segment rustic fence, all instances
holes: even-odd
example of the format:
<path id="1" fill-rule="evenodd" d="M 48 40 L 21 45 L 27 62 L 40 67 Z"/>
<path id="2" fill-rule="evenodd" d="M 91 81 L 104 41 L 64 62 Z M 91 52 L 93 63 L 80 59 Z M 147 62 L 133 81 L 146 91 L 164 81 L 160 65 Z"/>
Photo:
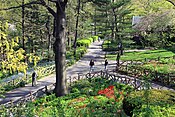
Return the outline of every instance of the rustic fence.
<path id="1" fill-rule="evenodd" d="M 173 73 L 159 73 L 156 71 L 154 71 L 146 69 L 136 66 L 135 65 L 137 64 L 120 64 L 120 66 L 118 68 L 119 71 L 124 73 L 125 74 L 141 79 L 148 78 L 153 81 L 160 83 L 163 85 L 167 86 L 171 86 L 170 87 L 175 85 L 175 74 Z"/>
<path id="2" fill-rule="evenodd" d="M 1 105 L 0 109 L 4 107 L 9 108 L 15 106 L 17 106 L 25 104 L 30 101 L 34 101 L 35 99 L 44 95 L 48 93 L 52 90 L 54 89 L 55 83 L 52 84 L 48 86 L 45 86 L 36 91 L 32 91 L 30 92 L 26 95 L 22 97 L 17 100 L 10 100 L 10 101 L 6 103 Z"/>
<path id="3" fill-rule="evenodd" d="M 135 90 L 138 90 L 145 89 L 145 82 L 141 80 L 139 80 L 135 78 L 133 78 L 123 75 L 110 74 L 110 73 L 102 71 L 98 71 L 98 72 L 87 73 L 87 74 L 78 73 L 77 76 L 71 77 L 71 76 L 67 78 L 67 85 L 68 87 L 72 86 L 75 82 L 75 81 L 85 79 L 89 79 L 90 82 L 92 78 L 96 78 L 99 77 L 104 78 L 108 80 L 112 80 L 111 81 L 120 83 L 132 86 Z M 17 100 L 11 100 L 8 102 L 2 105 L 2 106 L 9 107 L 17 106 L 23 104 L 24 104 L 29 101 L 35 100 L 36 98 L 48 93 L 54 89 L 55 83 L 51 84 L 49 86 L 45 86 L 36 91 L 32 92 L 31 92 Z"/>
<path id="4" fill-rule="evenodd" d="M 20 82 L 24 82 L 27 83 L 31 82 L 32 75 L 32 71 L 29 72 L 28 71 L 26 75 L 22 74 L 24 73 L 19 73 L 21 74 L 16 76 L 18 77 L 12 77 L 8 79 L 6 79 L 0 82 L 0 87 L 11 86 L 15 86 L 19 84 Z M 38 76 L 38 78 L 40 78 L 44 76 L 46 76 L 55 72 L 55 65 L 52 65 L 48 67 L 37 67 L 36 69 Z"/>

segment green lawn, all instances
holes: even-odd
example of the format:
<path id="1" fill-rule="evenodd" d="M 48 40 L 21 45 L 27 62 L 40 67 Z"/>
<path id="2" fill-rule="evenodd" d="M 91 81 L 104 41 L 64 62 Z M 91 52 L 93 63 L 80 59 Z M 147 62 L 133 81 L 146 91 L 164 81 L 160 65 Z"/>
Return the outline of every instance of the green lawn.
<path id="1" fill-rule="evenodd" d="M 159 57 L 171 57 L 175 55 L 175 53 L 174 53 L 171 51 L 170 51 L 163 49 L 159 49 L 157 50 L 150 50 L 139 52 L 125 52 L 124 55 L 121 56 L 121 60 L 127 61 L 130 60 L 139 60 L 141 61 L 146 59 L 144 58 L 149 59 L 157 59 Z M 108 59 L 112 60 L 116 60 L 116 54 L 108 54 L 107 57 Z"/>
<path id="2" fill-rule="evenodd" d="M 115 51 L 119 48 L 117 48 L 118 46 L 118 42 L 117 41 L 105 40 L 102 46 L 103 46 L 103 50 L 106 51 Z M 125 50 L 127 50 L 139 48 L 144 48 L 142 46 L 138 45 L 135 44 L 134 41 L 130 40 L 122 40 L 122 43 Z"/>

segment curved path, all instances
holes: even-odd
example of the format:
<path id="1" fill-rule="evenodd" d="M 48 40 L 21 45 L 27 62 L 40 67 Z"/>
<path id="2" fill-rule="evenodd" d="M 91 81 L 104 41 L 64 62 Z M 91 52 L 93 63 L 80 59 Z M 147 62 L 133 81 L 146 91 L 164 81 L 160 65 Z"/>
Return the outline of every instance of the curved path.
<path id="1" fill-rule="evenodd" d="M 102 51 L 101 47 L 102 41 L 99 42 L 97 41 L 90 45 L 90 46 L 87 53 L 83 56 L 80 60 L 70 67 L 67 68 L 67 77 L 71 76 L 76 76 L 80 73 L 85 74 L 89 72 L 89 61 L 92 59 L 94 59 L 95 62 L 94 71 L 97 71 L 104 70 L 104 56 L 105 52 Z M 38 80 L 37 85 L 38 86 L 33 87 L 32 88 L 31 83 L 26 85 L 25 87 L 15 89 L 6 93 L 4 96 L 6 97 L 4 98 L 0 98 L 0 104 L 4 104 L 12 100 L 14 101 L 12 102 L 18 101 L 18 100 L 26 95 L 30 94 L 30 92 L 36 91 L 54 83 L 56 79 L 55 74 L 53 74 Z M 108 70 L 110 71 L 115 68 L 116 63 L 114 62 L 116 61 L 109 61 Z M 152 84 L 153 89 L 154 88 L 161 89 L 168 89 L 168 88 L 167 87 L 163 87 L 159 85 L 155 84 Z M 132 79 L 134 77 L 125 76 Z M 169 89 L 170 91 L 171 90 L 173 89 Z M 119 73 L 118 75 L 120 75 Z"/>
<path id="2" fill-rule="evenodd" d="M 103 56 L 104 54 L 101 49 L 101 47 L 102 41 L 99 42 L 97 41 L 90 45 L 90 48 L 89 46 L 88 51 L 80 60 L 70 67 L 67 68 L 67 77 L 72 76 L 77 76 L 78 73 L 88 73 L 89 71 L 89 63 L 90 59 L 94 59 L 95 61 L 95 71 L 103 70 L 104 69 L 104 65 L 103 64 L 104 60 Z M 18 100 L 26 95 L 30 94 L 30 93 L 38 90 L 43 88 L 44 87 L 52 84 L 55 83 L 56 79 L 55 74 L 52 74 L 37 81 L 37 85 L 38 86 L 32 87 L 31 83 L 26 85 L 25 87 L 18 88 L 8 92 L 5 95 L 4 93 L 5 98 L 0 98 L 0 104 L 4 104 L 12 100 L 14 101 L 12 102 L 18 101 Z"/>

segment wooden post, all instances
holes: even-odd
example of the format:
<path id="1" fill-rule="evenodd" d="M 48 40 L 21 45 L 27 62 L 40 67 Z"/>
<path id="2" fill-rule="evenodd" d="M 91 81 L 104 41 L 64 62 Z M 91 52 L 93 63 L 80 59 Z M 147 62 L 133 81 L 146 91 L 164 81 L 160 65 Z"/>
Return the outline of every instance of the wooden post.
<path id="1" fill-rule="evenodd" d="M 158 77 L 157 71 L 155 71 L 155 80 L 158 81 L 159 80 Z"/>
<path id="2" fill-rule="evenodd" d="M 48 93 L 48 89 L 46 85 L 45 88 L 45 93 Z"/>
<path id="3" fill-rule="evenodd" d="M 158 61 L 160 61 L 160 55 L 158 58 Z"/>
<path id="4" fill-rule="evenodd" d="M 175 59 L 175 55 L 174 54 L 173 59 Z"/>
<path id="5" fill-rule="evenodd" d="M 137 86 L 136 82 L 136 78 L 134 78 L 134 88 L 135 90 Z"/>
<path id="6" fill-rule="evenodd" d="M 101 69 L 101 74 L 100 74 L 102 78 L 103 72 Z"/>
<path id="7" fill-rule="evenodd" d="M 26 72 L 26 84 L 28 81 L 28 76 Z"/>
<path id="8" fill-rule="evenodd" d="M 136 66 L 134 69 L 134 75 L 136 78 L 137 73 L 136 72 Z"/>
<path id="9" fill-rule="evenodd" d="M 147 62 L 147 58 L 143 59 L 146 61 L 144 62 Z"/>
<path id="10" fill-rule="evenodd" d="M 80 80 L 80 73 L 78 73 L 78 80 Z"/>
<path id="11" fill-rule="evenodd" d="M 14 80 L 13 78 L 13 87 L 15 85 Z"/>
<path id="12" fill-rule="evenodd" d="M 70 78 L 69 83 L 70 81 L 70 87 L 71 85 L 71 76 L 69 76 L 69 80 Z"/>
<path id="13" fill-rule="evenodd" d="M 125 67 L 126 65 L 126 71 L 128 74 L 128 67 L 126 63 Z"/>
<path id="14" fill-rule="evenodd" d="M 30 93 L 31 101 L 33 98 L 32 92 L 31 91 Z"/>
<path id="15" fill-rule="evenodd" d="M 12 108 L 13 106 L 13 100 L 10 100 L 11 106 Z"/>
<path id="16" fill-rule="evenodd" d="M 171 79 L 170 78 L 170 74 L 168 72 L 167 77 L 168 77 L 167 79 L 168 81 L 167 80 L 168 85 L 170 85 Z"/>

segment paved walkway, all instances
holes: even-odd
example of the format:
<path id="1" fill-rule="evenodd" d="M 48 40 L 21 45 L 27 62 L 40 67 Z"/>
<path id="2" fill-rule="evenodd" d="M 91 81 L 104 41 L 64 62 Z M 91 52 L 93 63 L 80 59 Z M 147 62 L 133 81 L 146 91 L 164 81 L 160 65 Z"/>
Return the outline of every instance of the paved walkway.
<path id="1" fill-rule="evenodd" d="M 84 74 L 89 72 L 89 63 L 90 59 L 94 59 L 95 61 L 95 71 L 103 70 L 104 68 L 104 54 L 101 50 L 101 47 L 102 41 L 98 42 L 98 41 L 90 45 L 90 46 L 87 53 L 75 64 L 70 67 L 67 68 L 67 77 L 72 76 L 77 76 L 78 73 L 82 73 Z M 56 78 L 55 74 L 53 74 L 38 80 L 37 85 L 38 86 L 33 87 L 32 88 L 31 83 L 26 85 L 25 87 L 18 88 L 8 92 L 5 95 L 4 93 L 5 98 L 0 98 L 0 104 L 4 104 L 10 101 L 11 100 L 16 101 L 28 94 L 30 94 L 30 92 L 33 92 L 38 90 L 44 87 L 52 84 L 55 83 L 56 79 Z"/>
<path id="2" fill-rule="evenodd" d="M 94 71 L 97 71 L 104 70 L 104 56 L 105 52 L 102 51 L 101 47 L 102 41 L 98 42 L 95 42 L 91 45 L 90 46 L 87 53 L 75 64 L 68 68 L 67 69 L 67 77 L 72 76 L 77 76 L 78 73 L 82 73 L 84 74 L 89 72 L 89 61 L 92 59 L 94 59 L 95 63 L 95 66 Z M 31 84 L 31 83 L 26 85 L 25 87 L 15 89 L 11 91 L 10 91 L 4 95 L 6 97 L 4 98 L 0 98 L 0 104 L 4 104 L 10 101 L 11 100 L 16 101 L 28 94 L 30 94 L 30 92 L 36 91 L 43 88 L 44 87 L 52 84 L 55 83 L 56 79 L 55 74 L 53 74 L 39 80 L 36 87 L 32 87 Z M 115 61 L 109 61 L 108 69 L 111 70 L 115 68 Z M 168 88 L 160 86 L 160 85 L 153 84 L 154 87 L 160 89 L 168 89 Z"/>

